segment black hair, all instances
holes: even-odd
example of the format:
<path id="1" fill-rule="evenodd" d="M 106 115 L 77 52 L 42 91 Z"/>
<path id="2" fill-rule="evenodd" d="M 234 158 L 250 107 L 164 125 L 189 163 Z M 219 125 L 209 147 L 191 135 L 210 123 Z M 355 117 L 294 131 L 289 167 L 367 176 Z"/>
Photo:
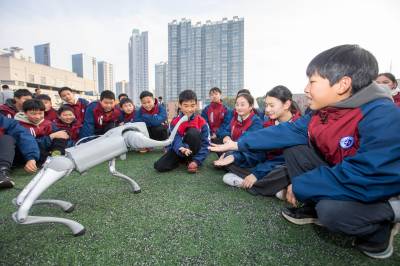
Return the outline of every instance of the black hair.
<path id="1" fill-rule="evenodd" d="M 61 97 L 61 93 L 64 91 L 70 91 L 72 93 L 73 92 L 71 88 L 67 87 L 63 87 L 58 90 L 58 93 Z"/>
<path id="2" fill-rule="evenodd" d="M 289 111 L 293 114 L 300 111 L 299 107 L 295 101 L 292 100 L 293 96 L 291 92 L 287 87 L 281 85 L 277 85 L 279 86 L 276 86 L 269 91 L 267 92 L 266 96 L 273 97 L 278 99 L 283 103 L 287 102 L 289 99 L 291 103 Z"/>
<path id="3" fill-rule="evenodd" d="M 154 95 L 149 91 L 142 91 L 140 94 L 139 99 L 140 97 L 140 101 L 141 100 L 146 97 L 150 97 L 154 98 Z"/>
<path id="4" fill-rule="evenodd" d="M 27 89 L 19 89 L 15 91 L 14 94 L 14 98 L 20 98 L 24 96 L 31 96 L 32 98 L 32 93 Z"/>
<path id="5" fill-rule="evenodd" d="M 247 93 L 239 93 L 236 97 L 235 102 L 235 104 L 237 100 L 240 96 L 241 97 L 245 98 L 248 102 L 250 106 L 254 106 L 254 98 L 251 94 Z"/>
<path id="6" fill-rule="evenodd" d="M 51 99 L 48 95 L 44 94 L 40 94 L 36 96 L 35 99 L 42 100 L 46 100 L 51 101 Z"/>
<path id="7" fill-rule="evenodd" d="M 383 73 L 379 73 L 377 77 L 378 78 L 380 76 L 384 76 L 390 80 L 397 85 L 397 81 L 395 76 L 391 73 L 387 72 Z"/>
<path id="8" fill-rule="evenodd" d="M 24 102 L 22 108 L 24 112 L 33 111 L 45 111 L 45 107 L 42 101 L 37 99 L 29 99 Z"/>
<path id="9" fill-rule="evenodd" d="M 121 97 L 125 97 L 128 98 L 128 95 L 125 93 L 121 93 L 118 95 L 118 99 L 120 102 L 121 98 Z"/>
<path id="10" fill-rule="evenodd" d="M 247 94 L 251 95 L 250 91 L 247 89 L 242 89 L 238 91 L 236 96 L 240 95 L 238 94 L 244 94 L 242 93 Z"/>
<path id="11" fill-rule="evenodd" d="M 105 90 L 101 92 L 100 97 L 100 101 L 102 101 L 104 99 L 108 99 L 115 100 L 115 95 L 112 91 L 108 90 Z"/>
<path id="12" fill-rule="evenodd" d="M 9 87 L 6 83 L 5 85 L 2 85 L 2 89 L 9 89 Z"/>
<path id="13" fill-rule="evenodd" d="M 216 92 L 222 94 L 221 90 L 217 87 L 214 87 L 209 90 L 209 94 L 214 93 L 212 92 Z"/>
<path id="14" fill-rule="evenodd" d="M 41 89 L 39 88 L 35 88 L 35 92 L 36 92 Z"/>
<path id="15" fill-rule="evenodd" d="M 197 104 L 197 96 L 195 92 L 191 90 L 185 90 L 181 92 L 180 91 L 179 98 L 179 104 L 183 104 L 181 103 L 185 101 L 190 101 L 194 100 Z"/>
<path id="16" fill-rule="evenodd" d="M 61 105 L 57 112 L 58 115 L 60 116 L 63 112 L 68 111 L 72 111 L 70 112 L 74 113 L 74 109 L 71 107 L 67 105 Z"/>
<path id="17" fill-rule="evenodd" d="M 306 73 L 309 78 L 316 73 L 323 78 L 328 79 L 331 87 L 335 84 L 342 78 L 346 76 L 352 79 L 352 94 L 356 93 L 365 87 L 372 83 L 372 81 L 376 79 L 378 75 L 378 63 L 375 57 L 368 51 L 357 45 L 340 45 L 327 50 L 317 55 L 309 64 L 307 68 Z"/>
<path id="18" fill-rule="evenodd" d="M 133 101 L 131 99 L 127 98 L 123 98 L 120 102 L 119 104 L 122 109 L 122 106 L 127 103 L 131 103 L 134 107 Z"/>
<path id="19" fill-rule="evenodd" d="M 161 100 L 164 98 L 161 96 L 159 96 L 158 99 Z"/>

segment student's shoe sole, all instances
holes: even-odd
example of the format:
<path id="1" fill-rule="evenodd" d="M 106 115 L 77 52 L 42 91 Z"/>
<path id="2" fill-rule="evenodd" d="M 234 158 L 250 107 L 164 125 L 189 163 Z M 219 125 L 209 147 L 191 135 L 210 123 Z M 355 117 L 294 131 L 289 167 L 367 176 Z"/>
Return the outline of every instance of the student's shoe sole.
<path id="1" fill-rule="evenodd" d="M 284 218 L 290 222 L 294 224 L 301 225 L 311 224 L 315 224 L 319 226 L 323 226 L 322 225 L 317 218 L 304 218 L 300 219 L 294 218 L 288 215 L 283 211 L 281 213 Z"/>
<path id="2" fill-rule="evenodd" d="M 379 259 L 384 259 L 388 258 L 392 256 L 394 250 L 393 246 L 394 236 L 399 233 L 400 229 L 400 224 L 398 223 L 396 223 L 392 229 L 391 232 L 389 242 L 387 249 L 381 252 L 374 253 L 366 251 L 361 250 L 361 252 L 368 256 L 372 258 Z"/>
<path id="3" fill-rule="evenodd" d="M 15 185 L 15 184 L 12 180 L 8 179 L 6 179 L 0 182 L 0 189 L 9 189 L 14 187 Z"/>

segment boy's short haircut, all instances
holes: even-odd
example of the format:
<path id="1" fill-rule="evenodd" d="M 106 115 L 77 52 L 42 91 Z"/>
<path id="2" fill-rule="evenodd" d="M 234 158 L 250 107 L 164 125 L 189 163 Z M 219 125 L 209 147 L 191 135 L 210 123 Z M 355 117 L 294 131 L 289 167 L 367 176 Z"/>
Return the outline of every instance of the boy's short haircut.
<path id="1" fill-rule="evenodd" d="M 376 79 L 378 75 L 378 63 L 375 57 L 368 51 L 357 45 L 340 45 L 327 50 L 317 55 L 309 64 L 306 71 L 307 76 L 310 77 L 315 74 L 329 80 L 331 87 L 342 78 L 346 76 L 352 78 L 352 90 L 353 94 L 372 83 L 372 81 Z"/>
<path id="2" fill-rule="evenodd" d="M 33 96 L 31 92 L 29 90 L 25 89 L 19 89 L 15 91 L 14 94 L 14 98 L 20 98 L 24 96 L 31 96 L 31 97 Z"/>
<path id="3" fill-rule="evenodd" d="M 52 101 L 51 100 L 51 99 L 48 95 L 44 94 L 40 94 L 36 96 L 35 99 L 42 100 Z"/>
<path id="4" fill-rule="evenodd" d="M 152 97 L 152 98 L 154 97 L 152 93 L 149 91 L 142 91 L 139 97 L 141 101 L 144 97 Z"/>
<path id="5" fill-rule="evenodd" d="M 22 107 L 23 111 L 23 112 L 34 111 L 45 111 L 45 107 L 42 101 L 37 99 L 29 99 L 24 102 Z"/>
<path id="6" fill-rule="evenodd" d="M 181 103 L 185 101 L 190 101 L 194 100 L 197 104 L 197 96 L 195 92 L 191 90 L 183 90 L 179 95 L 179 104 L 183 104 Z"/>
<path id="7" fill-rule="evenodd" d="M 9 89 L 9 87 L 6 83 L 5 85 L 2 85 L 2 89 Z"/>
<path id="8" fill-rule="evenodd" d="M 115 95 L 112 91 L 108 90 L 104 90 L 103 92 L 102 90 L 100 97 L 100 101 L 102 101 L 104 99 L 108 99 L 115 100 Z"/>
<path id="9" fill-rule="evenodd" d="M 250 94 L 251 95 L 250 91 L 247 89 L 242 89 L 237 92 L 237 96 L 240 94 L 246 93 L 244 94 Z"/>
<path id="10" fill-rule="evenodd" d="M 121 93 L 118 95 L 118 99 L 120 102 L 121 98 L 122 97 L 127 97 L 128 99 L 128 95 L 125 93 Z"/>
<path id="11" fill-rule="evenodd" d="M 73 113 L 74 113 L 74 109 L 71 107 L 67 105 L 61 105 L 57 112 L 58 115 L 60 116 L 63 112 L 68 111 L 72 112 Z"/>
<path id="12" fill-rule="evenodd" d="M 122 109 L 122 106 L 127 103 L 132 103 L 130 104 L 134 105 L 131 99 L 127 98 L 123 98 L 120 102 L 119 104 Z"/>
<path id="13" fill-rule="evenodd" d="M 221 94 L 222 94 L 221 90 L 217 87 L 214 87 L 209 90 L 209 95 L 214 92 Z"/>
<path id="14" fill-rule="evenodd" d="M 70 91 L 72 93 L 73 92 L 71 88 L 67 87 L 63 87 L 58 90 L 58 93 L 61 97 L 61 93 L 64 91 Z"/>

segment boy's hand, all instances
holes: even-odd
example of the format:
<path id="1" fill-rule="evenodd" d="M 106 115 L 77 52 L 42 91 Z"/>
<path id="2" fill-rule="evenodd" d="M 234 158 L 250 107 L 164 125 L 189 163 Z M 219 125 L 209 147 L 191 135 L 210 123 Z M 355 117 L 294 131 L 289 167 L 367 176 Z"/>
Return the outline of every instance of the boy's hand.
<path id="1" fill-rule="evenodd" d="M 220 152 L 233 151 L 238 150 L 238 147 L 237 142 L 231 141 L 224 144 L 220 145 L 212 143 L 211 142 L 211 146 L 208 147 L 209 150 L 215 152 Z"/>
<path id="2" fill-rule="evenodd" d="M 179 151 L 186 156 L 188 156 L 193 152 L 191 150 L 187 148 L 182 147 L 178 149 L 180 150 Z"/>
<path id="3" fill-rule="evenodd" d="M 225 153 L 221 155 L 221 156 L 218 160 L 214 161 L 214 165 L 219 167 L 228 165 L 234 162 L 234 156 L 232 155 L 225 156 Z"/>
<path id="4" fill-rule="evenodd" d="M 69 139 L 69 136 L 67 132 L 63 130 L 59 131 L 53 133 L 49 135 L 51 139 L 59 138 L 60 139 Z"/>
<path id="5" fill-rule="evenodd" d="M 212 133 L 211 137 L 209 138 L 213 139 L 216 139 L 217 137 L 215 133 Z"/>
<path id="6" fill-rule="evenodd" d="M 225 136 L 223 139 L 223 143 L 226 144 L 224 143 L 232 142 L 232 138 L 231 140 L 230 136 Z"/>
<path id="7" fill-rule="evenodd" d="M 297 200 L 293 192 L 292 188 L 292 184 L 290 184 L 287 188 L 286 199 L 292 206 L 296 207 L 297 205 Z"/>
<path id="8" fill-rule="evenodd" d="M 24 168 L 25 171 L 29 173 L 33 173 L 37 171 L 36 161 L 32 159 L 33 160 L 28 160 L 25 165 Z"/>
<path id="9" fill-rule="evenodd" d="M 246 176 L 243 181 L 242 183 L 242 187 L 246 189 L 248 189 L 252 187 L 257 180 L 257 179 L 253 174 L 249 174 L 251 175 Z"/>

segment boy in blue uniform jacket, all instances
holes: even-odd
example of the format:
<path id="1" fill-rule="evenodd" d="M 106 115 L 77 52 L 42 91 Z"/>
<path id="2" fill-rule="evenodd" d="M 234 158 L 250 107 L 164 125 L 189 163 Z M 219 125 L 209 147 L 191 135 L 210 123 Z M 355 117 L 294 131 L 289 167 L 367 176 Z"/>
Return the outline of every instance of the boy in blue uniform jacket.
<path id="1" fill-rule="evenodd" d="M 35 138 L 20 125 L 16 120 L 8 118 L 0 114 L 0 189 L 7 188 L 12 188 L 14 184 L 9 175 L 10 173 L 10 169 L 13 164 L 17 146 L 19 151 L 22 155 L 25 162 L 25 171 L 32 173 L 37 170 L 36 162 L 39 160 L 40 152 Z"/>
<path id="2" fill-rule="evenodd" d="M 288 187 L 287 200 L 297 207 L 297 200 L 304 203 L 303 207 L 285 209 L 282 213 L 285 218 L 296 224 L 319 223 L 334 232 L 340 232 L 356 237 L 355 246 L 365 254 L 374 258 L 387 258 L 393 254 L 393 237 L 397 232 L 400 219 L 400 201 L 393 197 L 400 195 L 400 111 L 393 102 L 389 93 L 373 82 L 378 74 L 378 63 L 372 54 L 356 45 L 342 45 L 323 52 L 315 57 L 306 69 L 309 82 L 305 89 L 306 95 L 309 99 L 312 112 L 293 123 L 286 123 L 254 132 L 234 142 L 210 149 L 215 151 L 234 150 L 266 150 L 285 148 L 284 155 L 292 185 Z"/>
<path id="3" fill-rule="evenodd" d="M 157 99 L 155 99 L 152 93 L 148 91 L 143 91 L 140 95 L 141 107 L 136 112 L 135 118 L 135 122 L 145 122 L 151 139 L 160 140 L 164 140 L 168 138 L 167 114 L 164 106 L 159 104 Z"/>
<path id="4" fill-rule="evenodd" d="M 177 117 L 175 117 L 171 123 L 171 132 L 183 115 L 186 115 L 189 119 L 188 121 L 184 122 L 179 126 L 178 131 L 172 143 L 169 147 L 167 151 L 158 161 L 154 163 L 154 167 L 157 171 L 162 172 L 172 170 L 178 167 L 180 162 L 187 163 L 188 172 L 193 173 L 197 172 L 198 168 L 206 158 L 209 152 L 208 149 L 209 143 L 209 128 L 205 120 L 199 115 L 195 113 L 197 106 L 197 97 L 194 91 L 188 90 L 180 92 L 179 99 L 179 105 L 181 112 Z"/>

